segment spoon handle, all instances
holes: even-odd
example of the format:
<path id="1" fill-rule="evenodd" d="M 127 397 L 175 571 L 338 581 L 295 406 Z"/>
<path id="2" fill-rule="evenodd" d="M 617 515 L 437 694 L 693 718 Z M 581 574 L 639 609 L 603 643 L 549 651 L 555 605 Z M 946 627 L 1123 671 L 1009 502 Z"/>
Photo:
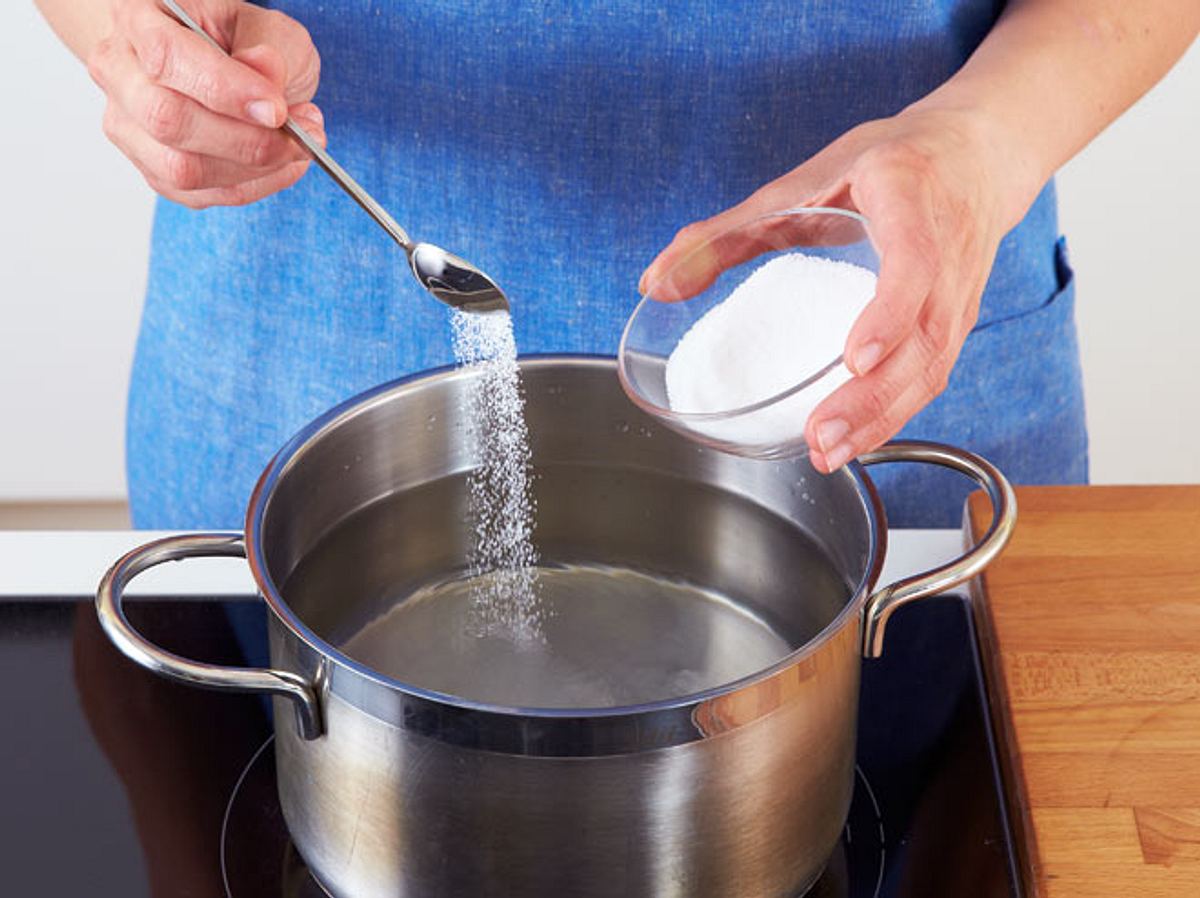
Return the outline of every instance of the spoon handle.
<path id="1" fill-rule="evenodd" d="M 321 146 L 289 116 L 280 128 L 302 146 L 319 166 L 408 253 L 412 252 L 413 243 L 406 232 L 378 202 L 349 175 Z M 219 51 L 228 55 L 227 51 L 210 35 L 174 0 L 161 0 L 165 7 L 179 22 L 194 32 Z"/>
<path id="2" fill-rule="evenodd" d="M 289 116 L 281 128 L 305 149 L 310 154 L 317 165 L 321 168 L 407 252 L 411 252 L 413 245 L 407 233 L 381 205 L 363 188 L 305 131 Z"/>

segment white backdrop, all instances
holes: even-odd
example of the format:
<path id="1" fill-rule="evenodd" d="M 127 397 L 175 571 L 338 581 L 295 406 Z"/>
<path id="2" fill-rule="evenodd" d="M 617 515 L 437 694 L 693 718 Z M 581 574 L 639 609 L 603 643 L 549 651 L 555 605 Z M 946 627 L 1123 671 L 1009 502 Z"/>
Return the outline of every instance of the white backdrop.
<path id="1" fill-rule="evenodd" d="M 152 196 L 139 177 L 100 134 L 101 99 L 82 67 L 58 43 L 28 0 L 0 3 L 0 101 L 8 122 L 3 148 L 6 194 L 0 206 L 0 268 L 4 285 L 0 323 L 0 500 L 110 499 L 123 497 L 123 419 L 124 397 L 145 276 Z M 1078 276 L 1079 306 L 1095 482 L 1200 482 L 1200 381 L 1200 280 L 1196 279 L 1200 214 L 1200 50 L 1196 46 L 1163 84 L 1065 169 L 1060 180 L 1063 227 Z"/>
<path id="2" fill-rule="evenodd" d="M 6 185 L 0 209 L 0 271 L 3 275 L 0 327 L 0 499 L 110 499 L 124 496 L 124 398 L 145 279 L 152 195 L 135 170 L 107 143 L 100 131 L 102 99 L 83 67 L 57 40 L 29 0 L 0 2 L 0 108 L 8 109 L 2 150 Z"/>

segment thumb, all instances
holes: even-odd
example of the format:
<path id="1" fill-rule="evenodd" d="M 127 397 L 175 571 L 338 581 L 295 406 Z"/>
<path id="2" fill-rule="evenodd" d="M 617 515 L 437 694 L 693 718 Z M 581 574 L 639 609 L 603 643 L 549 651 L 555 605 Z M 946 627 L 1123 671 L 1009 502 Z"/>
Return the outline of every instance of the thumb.
<path id="1" fill-rule="evenodd" d="M 811 199 L 793 202 L 783 193 L 773 193 L 768 197 L 755 196 L 722 214 L 683 229 L 652 263 L 639 282 L 639 291 L 661 301 L 676 301 L 686 299 L 707 288 L 726 270 L 765 253 L 803 247 L 823 247 L 855 243 L 866 239 L 860 219 L 850 216 L 800 212 L 799 208 L 820 205 Z"/>
<path id="2" fill-rule="evenodd" d="M 723 270 L 769 249 L 762 245 L 765 229 L 754 220 L 766 210 L 756 194 L 741 203 L 710 218 L 689 224 L 676 233 L 669 244 L 656 257 L 641 275 L 638 285 L 639 292 L 661 301 L 680 301 L 691 297 L 710 286 Z"/>
<path id="3" fill-rule="evenodd" d="M 269 45 L 259 44 L 254 46 L 237 50 L 232 54 L 233 58 L 255 70 L 266 78 L 283 93 L 287 85 L 287 65 L 281 53 Z"/>
<path id="4" fill-rule="evenodd" d="M 223 48 L 233 47 L 237 28 L 238 12 L 243 0 L 184 0 L 180 4 L 202 28 L 208 34 Z"/>
<path id="5" fill-rule="evenodd" d="M 281 72 L 281 85 L 289 106 L 311 101 L 316 92 L 320 74 L 320 58 L 310 34 L 300 22 L 283 13 L 245 4 L 237 24 L 236 46 L 239 51 L 251 52 L 256 64 L 269 66 L 274 77 Z M 264 47 L 270 51 L 270 58 L 262 52 Z"/>

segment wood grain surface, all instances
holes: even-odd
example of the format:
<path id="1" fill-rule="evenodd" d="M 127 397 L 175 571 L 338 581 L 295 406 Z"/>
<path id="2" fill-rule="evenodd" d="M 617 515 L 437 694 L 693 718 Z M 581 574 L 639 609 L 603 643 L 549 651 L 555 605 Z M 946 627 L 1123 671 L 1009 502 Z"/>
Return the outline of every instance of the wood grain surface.
<path id="1" fill-rule="evenodd" d="M 1010 546 L 977 583 L 976 606 L 1010 812 L 1015 825 L 1026 895 L 1044 898 L 1200 896 L 1200 486 L 1172 487 L 1031 487 L 1018 489 L 1018 525 Z M 970 500 L 971 527 L 977 535 L 986 527 L 991 511 L 981 493 Z"/>

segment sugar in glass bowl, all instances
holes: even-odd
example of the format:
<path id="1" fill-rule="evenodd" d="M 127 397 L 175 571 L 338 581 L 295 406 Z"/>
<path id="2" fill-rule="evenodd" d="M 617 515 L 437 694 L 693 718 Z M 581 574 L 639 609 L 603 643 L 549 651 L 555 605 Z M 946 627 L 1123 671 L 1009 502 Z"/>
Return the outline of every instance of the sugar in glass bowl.
<path id="1" fill-rule="evenodd" d="M 804 430 L 809 415 L 822 400 L 853 376 L 843 361 L 842 348 L 859 310 L 874 294 L 874 279 L 879 269 L 879 257 L 867 234 L 867 220 L 856 212 L 835 208 L 814 207 L 791 209 L 753 219 L 705 241 L 651 282 L 625 327 L 618 352 L 618 374 L 624 390 L 636 405 L 669 427 L 701 443 L 738 455 L 769 459 L 807 454 Z M 711 397 L 702 408 L 681 407 L 678 393 L 668 398 L 668 360 L 693 326 L 768 263 L 799 253 L 808 258 L 781 263 L 800 272 L 814 270 L 820 275 L 834 268 L 821 260 L 858 266 L 854 273 L 839 265 L 834 273 L 858 281 L 857 297 L 842 308 L 829 308 L 829 293 L 822 300 L 831 314 L 817 322 L 825 330 L 815 342 L 825 349 L 786 357 L 791 339 L 813 346 L 813 335 L 792 334 L 796 323 L 781 316 L 776 334 L 759 329 L 767 345 L 725 345 L 721 358 L 713 358 L 709 377 L 738 376 L 739 360 L 761 372 L 767 364 L 773 386 L 762 395 L 729 408 L 714 407 Z M 805 302 L 803 276 L 795 284 L 795 302 Z M 726 318 L 740 308 L 733 303 L 719 312 Z M 687 365 L 708 363 L 691 352 Z M 739 303 L 748 294 L 744 289 L 734 301 Z"/>

